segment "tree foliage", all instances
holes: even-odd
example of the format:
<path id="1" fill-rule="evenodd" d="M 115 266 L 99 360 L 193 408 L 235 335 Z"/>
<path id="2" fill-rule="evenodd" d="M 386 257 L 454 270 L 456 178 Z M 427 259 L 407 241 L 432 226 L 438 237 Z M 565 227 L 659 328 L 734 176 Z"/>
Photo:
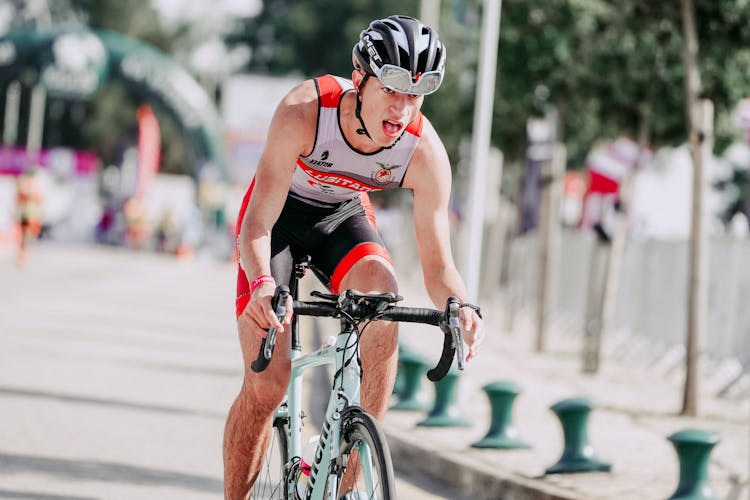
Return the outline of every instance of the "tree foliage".
<path id="1" fill-rule="evenodd" d="M 351 49 L 361 30 L 374 19 L 393 14 L 416 15 L 418 8 L 417 0 L 396 1 L 390 0 L 340 2 L 335 0 L 263 0 L 261 12 L 257 17 L 245 20 L 226 39 L 231 43 L 247 43 L 253 49 L 253 56 L 247 70 L 275 74 L 300 73 L 309 77 L 319 76 L 328 73 L 347 75 L 351 72 Z"/>
<path id="2" fill-rule="evenodd" d="M 652 145 L 683 143 L 687 136 L 686 108 L 682 60 L 683 40 L 679 3 L 630 0 L 615 3 L 602 0 L 504 0 L 502 10 L 492 140 L 511 162 L 524 158 L 526 121 L 553 105 L 560 111 L 562 136 L 568 148 L 570 167 L 578 167 L 595 141 L 624 134 L 636 137 L 641 127 L 646 127 Z M 276 74 L 299 73 L 310 77 L 329 72 L 346 75 L 351 71 L 350 50 L 360 30 L 372 19 L 395 13 L 418 15 L 418 2 L 375 1 L 367 2 L 264 0 L 261 15 L 245 21 L 228 39 L 233 43 L 248 43 L 254 51 L 248 70 Z M 715 102 L 717 113 L 726 113 L 741 98 L 750 94 L 750 31 L 745 28 L 750 15 L 750 3 L 746 0 L 695 0 L 700 43 L 699 59 L 705 94 Z M 448 67 L 444 87 L 425 101 L 425 111 L 440 132 L 454 161 L 461 138 L 470 134 L 482 2 L 478 0 L 443 2 L 440 30 L 448 48 Z"/>
<path id="3" fill-rule="evenodd" d="M 124 148 L 132 145 L 137 140 L 136 109 L 142 102 L 127 91 L 122 83 L 113 80 L 107 83 L 87 105 L 87 118 L 80 127 L 82 137 L 98 154 L 105 164 L 115 164 L 119 162 Z M 72 0 L 72 4 L 91 28 L 113 31 L 146 42 L 169 54 L 173 48 L 172 39 L 163 28 L 149 0 L 134 0 L 127 2 L 112 0 Z M 166 173 L 187 174 L 192 170 L 186 148 L 178 127 L 170 113 L 154 104 L 154 108 L 159 120 L 162 144 L 161 161 L 161 170 Z"/>
<path id="4" fill-rule="evenodd" d="M 623 134 L 637 136 L 640 127 L 647 127 L 652 145 L 681 143 L 687 138 L 686 101 L 684 86 L 682 22 L 678 3 L 631 0 L 615 3 L 598 0 L 507 0 L 503 3 L 494 141 L 514 157 L 522 155 L 523 131 L 517 127 L 546 104 L 555 105 L 561 112 L 563 135 L 573 165 L 580 165 L 582 158 L 596 140 Z M 750 3 L 743 0 L 697 0 L 696 15 L 700 42 L 699 61 L 705 94 L 715 102 L 717 113 L 725 113 L 750 92 L 750 53 L 746 23 L 750 16 Z M 544 87 L 549 96 L 546 103 L 539 102 L 533 90 Z"/>
<path id="5" fill-rule="evenodd" d="M 86 23 L 93 28 L 114 31 L 151 44 L 168 53 L 172 51 L 172 39 L 162 28 L 159 17 L 153 7 L 151 0 L 129 0 L 125 2 L 114 0 L 71 0 L 71 4 L 80 14 Z"/>

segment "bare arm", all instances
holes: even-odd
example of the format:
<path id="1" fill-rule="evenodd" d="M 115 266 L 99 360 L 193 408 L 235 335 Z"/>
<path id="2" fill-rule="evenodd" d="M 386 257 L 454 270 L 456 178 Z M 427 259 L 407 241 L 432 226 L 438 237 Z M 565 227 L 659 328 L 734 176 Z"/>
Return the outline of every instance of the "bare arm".
<path id="1" fill-rule="evenodd" d="M 241 225 L 239 243 L 241 264 L 249 282 L 262 275 L 270 275 L 270 247 L 271 231 L 285 203 L 298 156 L 309 153 L 313 145 L 317 115 L 317 94 L 313 81 L 307 81 L 291 91 L 280 103 L 271 122 L 265 147 L 258 164 L 253 191 Z M 262 329 L 272 326 L 279 330 L 282 326 L 271 311 L 270 299 L 276 286 L 272 283 L 264 283 L 256 289 L 245 311 Z M 288 308 L 290 317 L 292 308 Z"/>
<path id="2" fill-rule="evenodd" d="M 451 174 L 450 163 L 444 147 L 432 125 L 425 119 L 420 143 L 412 159 L 404 181 L 404 187 L 412 190 L 414 195 L 414 221 L 418 250 L 422 266 L 425 287 L 433 302 L 438 307 L 443 307 L 450 296 L 455 296 L 463 303 L 469 301 L 465 285 L 456 267 L 451 250 L 448 206 L 451 187 Z M 461 308 L 461 322 L 469 349 L 467 360 L 473 359 L 484 336 L 482 321 L 471 308 Z"/>

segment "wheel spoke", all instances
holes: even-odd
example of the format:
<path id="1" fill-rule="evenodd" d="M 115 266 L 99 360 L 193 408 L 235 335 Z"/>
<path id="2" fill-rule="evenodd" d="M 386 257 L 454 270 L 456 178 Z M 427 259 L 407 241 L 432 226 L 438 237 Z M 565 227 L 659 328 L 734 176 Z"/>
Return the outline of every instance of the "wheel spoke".
<path id="1" fill-rule="evenodd" d="M 272 436 L 257 478 L 250 496 L 251 500 L 271 500 L 286 499 L 285 465 L 287 452 L 287 446 L 285 428 L 283 422 L 278 421 L 274 423 Z"/>
<path id="2" fill-rule="evenodd" d="M 342 439 L 338 464 L 346 464 L 345 470 L 339 473 L 339 495 L 355 491 L 358 495 L 357 499 L 390 500 L 394 492 L 392 463 L 385 439 L 375 420 L 360 409 L 354 409 L 346 414 L 342 423 Z"/>

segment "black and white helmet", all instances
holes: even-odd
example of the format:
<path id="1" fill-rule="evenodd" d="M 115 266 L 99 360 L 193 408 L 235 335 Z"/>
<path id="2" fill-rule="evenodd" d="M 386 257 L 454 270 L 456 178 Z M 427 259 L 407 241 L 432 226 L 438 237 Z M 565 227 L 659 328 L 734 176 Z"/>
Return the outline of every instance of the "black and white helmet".
<path id="1" fill-rule="evenodd" d="M 398 92 L 418 94 L 429 94 L 437 90 L 444 77 L 446 53 L 445 47 L 439 39 L 436 31 L 412 17 L 394 15 L 372 22 L 369 27 L 361 32 L 359 40 L 353 48 L 353 61 L 355 66 L 369 75 L 375 76 L 386 86 Z"/>

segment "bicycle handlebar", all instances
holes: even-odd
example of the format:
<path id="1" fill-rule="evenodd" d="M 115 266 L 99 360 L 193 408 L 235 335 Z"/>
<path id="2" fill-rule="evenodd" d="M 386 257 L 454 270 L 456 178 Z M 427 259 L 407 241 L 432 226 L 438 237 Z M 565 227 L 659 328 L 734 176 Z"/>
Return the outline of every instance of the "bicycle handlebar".
<path id="1" fill-rule="evenodd" d="M 416 323 L 438 326 L 444 333 L 443 347 L 440 358 L 436 366 L 427 372 L 427 377 L 434 382 L 442 379 L 449 371 L 455 355 L 459 371 L 464 369 L 463 344 L 458 315 L 460 304 L 457 298 L 449 297 L 445 311 L 427 308 L 395 306 L 390 304 L 376 312 L 353 318 L 357 321 L 371 320 L 381 320 Z M 341 301 L 333 302 L 334 296 L 318 294 L 327 301 L 293 301 L 293 310 L 296 315 L 323 317 L 346 317 L 347 315 L 342 309 Z M 271 329 L 261 345 L 258 358 L 250 365 L 254 372 L 264 371 L 270 361 L 275 343 L 276 331 Z M 279 319 L 284 318 L 286 299 L 289 293 L 288 287 L 279 286 L 274 296 L 274 309 Z M 347 297 L 355 297 L 359 299 L 373 299 L 377 301 L 394 301 L 393 297 L 384 294 L 370 296 L 356 292 L 345 292 Z"/>

